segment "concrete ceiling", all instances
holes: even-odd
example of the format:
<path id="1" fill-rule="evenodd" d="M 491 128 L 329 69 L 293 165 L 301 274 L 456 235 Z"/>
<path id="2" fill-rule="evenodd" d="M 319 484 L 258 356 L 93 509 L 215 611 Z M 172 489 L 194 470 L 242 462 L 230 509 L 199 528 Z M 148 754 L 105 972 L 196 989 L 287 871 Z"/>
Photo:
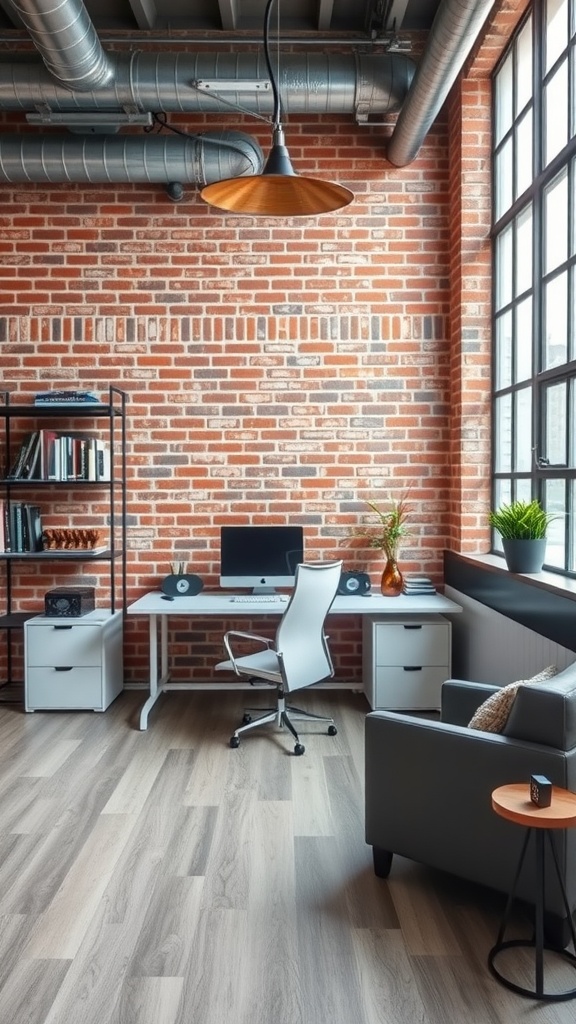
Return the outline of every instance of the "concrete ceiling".
<path id="1" fill-rule="evenodd" d="M 229 33 L 240 32 L 261 33 L 266 0 L 85 0 L 85 5 L 98 32 L 156 33 L 174 31 Z M 279 0 L 281 31 L 316 33 L 327 36 L 340 33 L 359 34 L 374 38 L 391 31 L 426 31 L 431 25 L 440 0 Z M 0 32 L 22 27 L 18 17 L 8 3 L 0 0 Z M 276 25 L 276 9 L 271 16 Z"/>

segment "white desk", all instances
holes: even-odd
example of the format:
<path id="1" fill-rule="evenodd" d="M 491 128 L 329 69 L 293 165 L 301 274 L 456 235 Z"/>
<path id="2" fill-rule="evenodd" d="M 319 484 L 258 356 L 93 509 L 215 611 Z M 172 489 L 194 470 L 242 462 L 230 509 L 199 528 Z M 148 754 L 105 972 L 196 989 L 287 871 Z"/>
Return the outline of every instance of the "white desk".
<path id="1" fill-rule="evenodd" d="M 282 615 L 287 602 L 279 600 L 268 602 L 234 602 L 232 594 L 224 591 L 203 591 L 195 596 L 178 597 L 167 601 L 159 591 L 153 591 L 146 594 L 128 607 L 127 614 L 149 617 L 149 677 L 150 694 L 141 711 L 140 720 L 140 730 L 147 729 L 148 714 L 161 694 L 169 689 L 183 689 L 181 684 L 170 685 L 170 676 L 168 652 L 168 619 L 175 616 L 194 617 L 214 616 L 223 620 L 248 616 L 253 618 Z M 392 598 L 384 598 L 377 591 L 367 596 L 336 596 L 330 610 L 330 615 L 404 615 L 408 614 L 427 615 L 457 613 L 463 611 L 459 605 L 440 594 L 416 597 L 403 595 Z M 192 684 L 193 689 L 208 689 L 215 684 Z M 158 669 L 158 633 L 160 633 L 160 673 Z M 238 688 L 238 683 L 223 684 L 227 688 Z"/>

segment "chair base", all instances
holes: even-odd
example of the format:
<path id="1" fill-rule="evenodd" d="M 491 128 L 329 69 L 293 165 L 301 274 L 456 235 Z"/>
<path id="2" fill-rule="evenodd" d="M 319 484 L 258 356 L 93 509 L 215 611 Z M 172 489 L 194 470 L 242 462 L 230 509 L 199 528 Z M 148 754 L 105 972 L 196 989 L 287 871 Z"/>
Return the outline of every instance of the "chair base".
<path id="1" fill-rule="evenodd" d="M 300 740 L 292 719 L 297 721 L 304 720 L 320 722 L 328 725 L 328 735 L 337 735 L 337 730 L 332 718 L 318 715 L 290 705 L 286 704 L 284 697 L 279 697 L 276 708 L 258 709 L 258 716 L 252 720 L 250 712 L 245 712 L 243 724 L 235 731 L 230 739 L 230 747 L 237 748 L 240 742 L 240 736 L 249 730 L 266 724 L 275 723 L 278 729 L 286 727 L 295 739 L 294 753 L 298 756 L 304 753 L 305 749 Z"/>

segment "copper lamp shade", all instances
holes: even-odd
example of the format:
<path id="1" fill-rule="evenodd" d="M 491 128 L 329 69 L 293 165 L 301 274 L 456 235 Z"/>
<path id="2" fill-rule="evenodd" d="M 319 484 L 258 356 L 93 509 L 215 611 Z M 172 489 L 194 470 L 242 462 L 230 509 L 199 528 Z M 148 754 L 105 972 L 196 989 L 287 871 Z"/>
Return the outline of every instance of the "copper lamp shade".
<path id="1" fill-rule="evenodd" d="M 271 11 L 275 0 L 268 0 L 264 20 L 264 51 L 274 98 L 273 131 L 272 147 L 262 174 L 231 178 L 209 184 L 201 192 L 201 198 L 211 205 L 231 212 L 261 216 L 310 216 L 333 211 L 347 206 L 354 198 L 353 193 L 342 185 L 324 180 L 299 176 L 294 171 L 284 139 L 284 133 L 281 121 L 281 101 L 269 54 L 269 27 Z"/>
<path id="2" fill-rule="evenodd" d="M 262 174 L 227 179 L 207 185 L 201 192 L 202 198 L 213 206 L 232 212 L 262 216 L 309 216 L 336 210 L 348 205 L 355 198 L 352 192 L 340 184 L 296 175 L 293 169 L 288 152 L 284 144 L 284 134 L 281 126 L 275 126 L 272 148 Z"/>

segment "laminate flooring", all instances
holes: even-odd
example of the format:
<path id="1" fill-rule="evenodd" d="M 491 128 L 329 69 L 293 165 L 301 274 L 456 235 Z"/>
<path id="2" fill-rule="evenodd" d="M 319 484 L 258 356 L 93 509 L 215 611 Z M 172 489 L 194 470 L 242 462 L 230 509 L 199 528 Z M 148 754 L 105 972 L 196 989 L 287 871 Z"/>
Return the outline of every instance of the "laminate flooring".
<path id="1" fill-rule="evenodd" d="M 313 725 L 301 731 L 307 754 L 294 758 L 290 736 L 267 729 L 246 736 L 236 751 L 227 746 L 247 693 L 169 692 L 154 707 L 147 733 L 137 730 L 137 713 L 146 695 L 126 692 L 103 714 L 78 712 L 25 714 L 18 706 L 0 706 L 0 1021 L 4 1024 L 260 1024 L 506 1024 L 573 1024 L 576 1003 L 543 1004 L 512 994 L 495 981 L 486 967 L 486 955 L 495 938 L 504 897 L 397 857 L 388 881 L 376 879 L 363 834 L 363 725 L 367 706 L 362 694 L 322 691 L 302 695 L 299 702 L 317 712 L 335 714 L 339 732 L 333 739 Z"/>

